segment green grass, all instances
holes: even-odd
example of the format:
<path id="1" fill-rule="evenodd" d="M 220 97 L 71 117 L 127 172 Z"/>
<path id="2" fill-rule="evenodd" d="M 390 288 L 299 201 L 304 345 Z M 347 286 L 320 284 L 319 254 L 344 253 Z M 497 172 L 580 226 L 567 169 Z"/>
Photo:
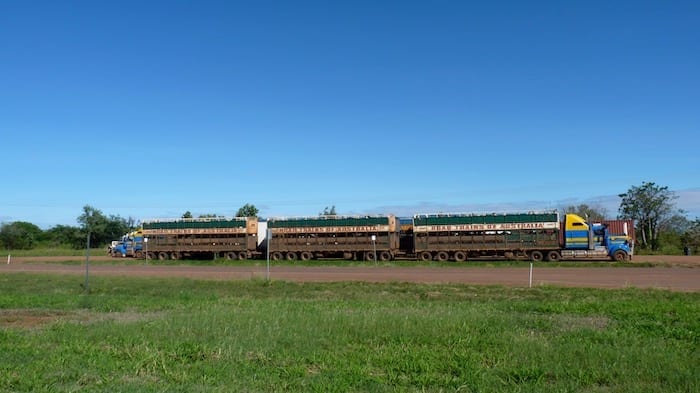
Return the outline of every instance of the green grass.
<path id="1" fill-rule="evenodd" d="M 93 277 L 90 294 L 82 293 L 82 279 L 74 276 L 2 274 L 0 284 L 0 391 L 181 391 L 280 391 L 345 392 L 349 391 L 494 392 L 689 392 L 700 391 L 700 294 L 633 289 L 617 290 L 570 289 L 543 287 L 529 289 L 443 285 L 336 283 L 303 284 L 274 281 L 199 281 L 183 279 L 149 279 L 118 277 Z"/>

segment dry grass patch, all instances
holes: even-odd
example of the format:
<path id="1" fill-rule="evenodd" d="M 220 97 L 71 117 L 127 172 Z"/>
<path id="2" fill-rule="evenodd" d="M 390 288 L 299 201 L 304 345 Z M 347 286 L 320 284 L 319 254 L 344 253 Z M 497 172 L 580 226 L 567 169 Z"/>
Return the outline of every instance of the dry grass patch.
<path id="1" fill-rule="evenodd" d="M 25 329 L 39 329 L 54 323 L 58 323 L 63 322 L 67 323 L 88 324 L 109 321 L 119 323 L 133 323 L 145 320 L 152 320 L 162 317 L 161 313 L 118 312 L 101 313 L 82 310 L 72 312 L 53 310 L 27 309 L 0 309 L 0 328 Z"/>

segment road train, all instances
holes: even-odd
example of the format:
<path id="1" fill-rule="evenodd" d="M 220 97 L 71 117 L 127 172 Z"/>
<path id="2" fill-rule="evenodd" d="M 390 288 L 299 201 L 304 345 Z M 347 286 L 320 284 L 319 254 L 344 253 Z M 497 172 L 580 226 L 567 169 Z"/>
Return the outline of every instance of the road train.
<path id="1" fill-rule="evenodd" d="M 348 260 L 375 260 L 414 259 L 422 261 L 462 261 L 488 259 L 525 259 L 535 261 L 582 260 L 607 260 L 624 261 L 632 259 L 634 242 L 629 232 L 634 230 L 633 221 L 611 221 L 599 223 L 589 223 L 576 214 L 565 214 L 562 221 L 557 211 L 550 212 L 447 214 L 418 214 L 410 219 L 400 219 L 393 215 L 349 216 L 328 216 L 260 219 L 252 217 L 146 220 L 138 230 L 124 236 L 110 251 L 112 255 L 165 260 L 186 258 L 197 259 L 224 258 L 234 260 L 268 257 L 273 260 L 307 260 L 323 258 L 340 258 Z"/>

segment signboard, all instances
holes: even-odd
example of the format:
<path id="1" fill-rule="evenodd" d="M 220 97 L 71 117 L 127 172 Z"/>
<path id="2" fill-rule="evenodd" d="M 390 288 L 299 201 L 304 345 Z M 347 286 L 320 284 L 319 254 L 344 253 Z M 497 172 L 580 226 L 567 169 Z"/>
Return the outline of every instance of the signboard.
<path id="1" fill-rule="evenodd" d="M 368 225 L 366 226 L 345 226 L 323 227 L 294 227 L 270 228 L 274 234 L 279 234 L 311 233 L 343 233 L 366 232 L 389 232 L 389 225 Z"/>
<path id="2" fill-rule="evenodd" d="M 486 224 L 468 224 L 446 225 L 436 225 L 414 226 L 414 232 L 439 232 L 476 231 L 498 231 L 521 230 L 555 229 L 559 229 L 559 222 L 533 222 L 531 223 L 508 223 Z"/>

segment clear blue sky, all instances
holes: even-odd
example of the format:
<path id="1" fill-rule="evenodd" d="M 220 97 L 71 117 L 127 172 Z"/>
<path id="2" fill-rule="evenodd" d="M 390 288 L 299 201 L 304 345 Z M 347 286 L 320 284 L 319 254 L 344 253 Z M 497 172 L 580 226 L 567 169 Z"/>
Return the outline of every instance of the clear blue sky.
<path id="1" fill-rule="evenodd" d="M 58 224 L 74 225 L 86 203 L 108 214 L 139 219 L 180 216 L 184 212 L 232 215 L 245 203 L 255 204 L 264 216 L 316 215 L 326 206 L 335 205 L 339 214 L 392 213 L 399 215 L 443 211 L 539 210 L 580 203 L 599 203 L 615 216 L 621 192 L 649 180 L 679 193 L 678 206 L 700 217 L 700 1 L 256 1 L 4 1 L 0 2 L 0 126 L 1 146 L 0 221 L 29 221 L 46 228 Z"/>

